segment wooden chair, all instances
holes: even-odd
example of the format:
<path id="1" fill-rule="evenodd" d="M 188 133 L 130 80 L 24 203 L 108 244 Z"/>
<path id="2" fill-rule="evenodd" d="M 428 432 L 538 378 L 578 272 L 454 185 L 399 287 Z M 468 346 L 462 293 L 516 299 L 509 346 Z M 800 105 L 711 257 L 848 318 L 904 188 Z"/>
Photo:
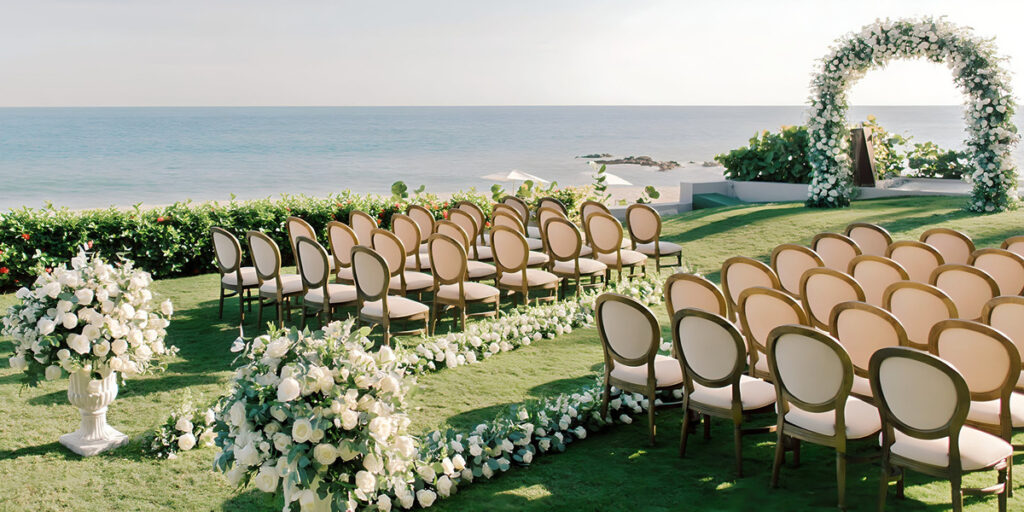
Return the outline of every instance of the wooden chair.
<path id="1" fill-rule="evenodd" d="M 999 294 L 999 288 L 994 279 L 985 272 L 977 268 L 962 264 L 945 264 L 935 269 L 932 274 L 929 283 L 945 292 L 953 301 L 961 319 L 976 320 L 980 319 L 984 305 Z"/>
<path id="2" fill-rule="evenodd" d="M 539 226 L 529 226 L 530 216 L 530 207 L 526 202 L 518 197 L 511 195 L 507 195 L 501 199 L 501 204 L 507 205 L 515 209 L 519 215 L 523 224 L 527 229 L 527 234 L 528 238 L 540 238 Z"/>
<path id="3" fill-rule="evenodd" d="M 436 221 L 435 228 L 436 234 L 442 234 L 450 237 L 461 243 L 468 253 L 471 247 L 469 241 L 468 234 L 456 223 L 446 220 Z M 470 259 L 467 263 L 467 272 L 470 281 L 479 281 L 493 279 L 496 274 L 496 269 L 494 265 L 480 261 Z"/>
<path id="4" fill-rule="evenodd" d="M 701 414 L 706 425 L 710 423 L 710 416 L 732 420 L 737 477 L 742 477 L 742 436 L 747 433 L 767 433 L 770 429 L 743 429 L 743 422 L 746 415 L 771 412 L 775 403 L 775 390 L 772 384 L 743 374 L 746 367 L 746 347 L 742 336 L 735 326 L 722 316 L 701 309 L 683 308 L 672 316 L 674 352 L 683 366 L 684 387 L 683 396 L 683 419 L 679 453 L 684 457 L 692 417 Z M 709 437 L 710 429 L 705 427 L 705 438 Z"/>
<path id="5" fill-rule="evenodd" d="M 781 284 L 775 272 L 766 264 L 748 257 L 736 256 L 728 259 L 724 262 L 720 274 L 723 291 L 726 298 L 730 313 L 729 317 L 732 321 L 736 321 L 738 312 L 737 306 L 740 295 L 745 289 L 757 286 L 782 290 Z"/>
<path id="6" fill-rule="evenodd" d="M 808 270 L 801 278 L 800 285 L 802 306 L 808 315 L 811 325 L 827 331 L 833 308 L 840 303 L 850 301 L 865 301 L 864 291 L 856 281 L 846 273 L 823 267 Z"/>
<path id="7" fill-rule="evenodd" d="M 562 201 L 556 198 L 550 196 L 546 196 L 541 198 L 537 200 L 537 209 L 548 207 L 549 208 L 554 208 L 560 210 L 564 217 L 568 217 L 568 210 L 565 205 Z"/>
<path id="8" fill-rule="evenodd" d="M 681 256 L 682 248 L 679 244 L 660 240 L 662 228 L 662 220 L 660 214 L 652 207 L 646 204 L 634 204 L 627 207 L 626 218 L 632 249 L 654 259 L 656 271 L 661 272 L 661 258 L 665 256 L 675 256 L 677 261 L 676 266 L 682 266 Z"/>
<path id="9" fill-rule="evenodd" d="M 353 284 L 354 280 L 351 265 L 351 248 L 360 243 L 355 231 L 347 225 L 338 221 L 330 221 L 327 226 L 328 243 L 331 248 L 331 254 L 334 260 L 334 266 L 337 282 L 345 284 Z M 370 243 L 368 238 L 365 243 Z"/>
<path id="10" fill-rule="evenodd" d="M 1008 238 L 1001 244 L 1001 248 L 1012 252 L 1023 257 L 1024 257 L 1024 236 L 1013 236 Z"/>
<path id="11" fill-rule="evenodd" d="M 934 247 L 942 255 L 944 263 L 951 264 L 967 264 L 971 255 L 975 250 L 974 244 L 970 237 L 963 233 L 949 228 L 934 228 L 926 231 L 920 236 L 920 241 Z"/>
<path id="12" fill-rule="evenodd" d="M 355 287 L 347 284 L 329 283 L 331 275 L 327 251 L 315 240 L 300 234 L 296 240 L 296 256 L 304 290 L 302 303 L 301 328 L 305 329 L 307 316 L 311 313 L 319 318 L 321 327 L 326 325 L 336 310 L 342 307 L 355 304 L 357 300 Z"/>
<path id="13" fill-rule="evenodd" d="M 699 275 L 686 273 L 676 273 L 669 276 L 664 283 L 663 292 L 669 318 L 678 311 L 685 308 L 694 308 L 704 310 L 728 318 L 728 307 L 726 299 L 722 291 L 711 281 Z"/>
<path id="14" fill-rule="evenodd" d="M 467 252 L 471 259 L 479 261 L 492 259 L 492 252 L 491 248 L 483 244 L 478 243 L 480 234 L 481 227 L 477 223 L 472 213 L 461 209 L 450 209 L 448 212 L 448 220 L 458 225 L 465 233 L 468 238 L 469 245 Z"/>
<path id="15" fill-rule="evenodd" d="M 496 225 L 500 222 L 504 225 L 518 229 L 522 226 L 521 231 L 527 239 L 529 249 L 532 251 L 544 251 L 543 239 L 539 238 L 533 238 L 528 235 L 528 231 L 519 213 L 514 207 L 504 204 L 499 203 L 492 206 L 491 224 Z M 511 217 L 515 222 L 510 221 L 507 217 Z"/>
<path id="16" fill-rule="evenodd" d="M 530 290 L 551 290 L 555 293 L 542 299 L 553 301 L 557 292 L 559 278 L 555 275 L 544 270 L 528 268 L 528 258 L 529 250 L 524 236 L 519 232 L 508 227 L 498 226 L 491 230 L 491 242 L 496 270 L 496 283 L 498 288 L 520 293 L 523 304 L 530 305 Z"/>
<path id="17" fill-rule="evenodd" d="M 1024 257 L 1005 249 L 983 248 L 973 252 L 969 264 L 989 274 L 996 282 L 999 288 L 999 295 L 1020 295 L 1024 289 Z"/>
<path id="18" fill-rule="evenodd" d="M 475 314 L 481 316 L 496 316 L 498 311 L 500 292 L 497 288 L 481 283 L 469 281 L 467 269 L 468 259 L 465 249 L 461 242 L 442 234 L 434 234 L 428 240 L 431 259 L 437 262 L 433 275 L 435 289 L 431 327 L 431 332 L 435 331 L 438 320 L 443 314 L 443 308 L 450 307 L 460 314 L 462 329 L 465 331 L 470 304 L 493 304 L 493 309 Z"/>
<path id="19" fill-rule="evenodd" d="M 567 288 L 569 280 L 575 281 L 575 296 L 579 296 L 584 285 L 582 281 L 583 277 L 589 277 L 589 286 L 604 286 L 607 266 L 603 263 L 593 259 L 580 257 L 580 253 L 583 246 L 582 237 L 576 225 L 564 218 L 556 217 L 548 219 L 544 231 L 548 237 L 547 245 L 552 264 L 549 271 L 564 281 Z"/>
<path id="20" fill-rule="evenodd" d="M 794 324 L 811 326 L 806 313 L 798 301 L 781 290 L 757 286 L 745 289 L 740 295 L 738 306 L 740 324 L 748 345 L 749 375 L 769 381 L 774 381 L 767 360 L 767 345 L 768 337 L 772 330 L 782 325 Z"/>
<path id="21" fill-rule="evenodd" d="M 241 267 L 242 255 L 241 245 L 238 240 L 231 232 L 219 227 L 211 227 L 210 231 L 218 270 L 220 277 L 220 284 L 218 318 L 223 318 L 223 308 L 225 298 L 239 296 L 239 325 L 244 324 L 245 308 L 247 303 L 251 309 L 251 303 L 259 299 L 252 297 L 252 290 L 258 288 L 260 283 L 253 266 Z"/>
<path id="22" fill-rule="evenodd" d="M 1019 353 L 1024 357 L 1024 297 L 1016 296 L 1001 296 L 989 301 L 984 308 L 981 321 L 1005 334 L 1016 346 Z M 1015 390 L 1024 391 L 1024 370 L 1016 382 Z"/>
<path id="23" fill-rule="evenodd" d="M 536 240 L 526 237 L 526 229 L 521 223 L 516 215 L 507 213 L 498 212 L 493 217 L 493 226 L 501 225 L 519 232 L 523 235 L 527 242 L 529 251 L 528 256 L 528 266 L 532 268 L 537 267 L 548 267 L 551 259 L 548 253 L 536 251 L 531 244 L 531 240 L 540 243 L 540 247 L 544 248 L 544 242 L 541 240 Z"/>
<path id="24" fill-rule="evenodd" d="M 849 224 L 845 230 L 845 235 L 856 242 L 861 249 L 864 255 L 882 256 L 886 256 L 886 250 L 893 241 L 891 234 L 884 228 L 878 225 L 869 223 L 858 222 Z"/>
<path id="25" fill-rule="evenodd" d="M 964 425 L 971 403 L 970 391 L 964 377 L 950 364 L 930 354 L 904 347 L 882 348 L 872 356 L 870 363 L 870 379 L 882 420 L 882 472 L 880 480 L 879 511 L 884 509 L 890 481 L 897 480 L 899 497 L 903 497 L 904 480 L 907 469 L 951 481 L 952 511 L 961 512 L 963 494 L 998 494 L 999 511 L 1005 512 L 1007 503 L 1007 468 L 1011 463 L 1012 447 L 1000 438 Z M 963 473 L 998 470 L 998 485 L 984 489 L 962 489 Z"/>
<path id="26" fill-rule="evenodd" d="M 862 254 L 862 250 L 856 242 L 847 236 L 836 233 L 821 233 L 814 237 L 811 247 L 821 258 L 825 267 L 842 272 L 846 272 L 852 259 Z"/>
<path id="27" fill-rule="evenodd" d="M 358 301 L 357 305 L 358 311 L 357 321 L 367 323 L 373 326 L 380 325 L 383 330 L 383 343 L 390 346 L 391 334 L 416 334 L 429 333 L 429 321 L 430 311 L 429 307 L 419 302 L 404 297 L 387 295 L 390 288 L 390 274 L 388 264 L 384 258 L 369 247 L 359 245 L 353 247 L 351 255 Z M 414 329 L 392 333 L 391 325 L 398 322 L 409 323 L 423 321 L 422 329 Z"/>
<path id="28" fill-rule="evenodd" d="M 863 400 L 874 403 L 870 381 L 869 367 L 871 356 L 879 349 L 892 346 L 909 346 L 909 340 L 905 329 L 898 319 L 886 310 L 863 302 L 850 301 L 838 304 L 833 310 L 829 325 L 829 332 L 844 348 L 850 357 L 854 372 L 851 394 Z"/>
<path id="29" fill-rule="evenodd" d="M 390 277 L 389 290 L 403 296 L 414 294 L 421 298 L 423 293 L 434 291 L 434 279 L 428 274 L 416 271 L 406 270 L 405 264 L 407 252 L 404 247 L 401 240 L 392 232 L 378 228 L 371 232 L 371 241 L 373 250 L 385 259 L 388 265 Z"/>
<path id="30" fill-rule="evenodd" d="M 907 272 L 910 280 L 927 284 L 933 270 L 939 266 L 945 263 L 942 256 L 937 249 L 925 243 L 916 241 L 898 241 L 893 243 L 887 248 L 886 256 L 900 264 Z"/>
<path id="31" fill-rule="evenodd" d="M 246 236 L 252 258 L 253 264 L 259 284 L 257 311 L 257 326 L 262 325 L 262 312 L 264 307 L 268 305 L 274 305 L 276 309 L 278 326 L 283 327 L 284 314 L 286 310 L 290 321 L 291 310 L 300 307 L 291 305 L 291 298 L 300 296 L 304 293 L 303 282 L 298 274 L 281 274 L 281 256 L 278 246 L 270 237 L 259 231 L 249 231 Z"/>
<path id="32" fill-rule="evenodd" d="M 299 267 L 296 242 L 298 237 L 304 236 L 313 240 L 317 240 L 316 232 L 308 222 L 296 216 L 289 216 L 286 220 L 286 229 L 288 233 L 293 257 L 295 258 L 297 269 L 301 275 L 301 270 Z M 334 261 L 333 257 L 329 257 L 329 265 L 332 271 L 334 267 Z"/>
<path id="33" fill-rule="evenodd" d="M 580 205 L 580 222 L 584 224 L 590 213 L 597 212 L 605 213 L 610 215 L 612 213 L 609 209 L 603 202 L 592 200 L 582 201 Z"/>
<path id="34" fill-rule="evenodd" d="M 848 272 L 861 286 L 865 294 L 865 301 L 873 306 L 883 307 L 883 297 L 885 289 L 890 285 L 896 282 L 908 280 L 910 275 L 900 264 L 886 257 L 865 254 L 851 260 Z"/>
<path id="35" fill-rule="evenodd" d="M 486 245 L 488 241 L 486 234 L 486 229 L 489 223 L 487 217 L 478 205 L 470 201 L 463 200 L 455 203 L 455 207 L 460 210 L 470 213 L 476 223 L 478 232 L 478 239 L 474 242 L 479 245 Z"/>
<path id="36" fill-rule="evenodd" d="M 420 237 L 420 241 L 418 245 L 418 252 L 425 255 L 428 251 L 427 242 L 428 237 L 434 233 L 434 224 L 436 220 L 433 213 L 428 209 L 420 205 L 416 205 L 410 204 L 406 209 L 405 215 L 413 219 L 416 223 L 419 229 Z"/>
<path id="37" fill-rule="evenodd" d="M 568 220 L 568 218 L 560 209 L 549 207 L 541 207 L 536 211 L 536 215 L 538 226 L 540 239 L 546 244 L 547 237 L 544 228 L 548 220 L 555 218 L 559 218 Z M 594 254 L 592 248 L 589 244 L 589 239 L 585 238 L 589 245 L 584 245 L 580 255 L 584 257 L 590 257 Z M 547 245 L 543 245 L 544 251 L 548 251 Z M 584 223 L 584 237 L 585 235 L 586 226 Z"/>
<path id="38" fill-rule="evenodd" d="M 883 307 L 899 319 L 907 332 L 909 346 L 919 350 L 927 350 L 930 332 L 934 325 L 944 320 L 959 317 L 954 301 L 945 292 L 933 286 L 915 281 L 903 281 L 891 284 L 883 294 Z"/>
<path id="39" fill-rule="evenodd" d="M 356 235 L 357 240 L 362 244 L 369 244 L 370 236 L 372 230 L 378 228 L 378 221 L 367 213 L 360 210 L 352 210 L 349 216 L 349 225 Z"/>
<path id="40" fill-rule="evenodd" d="M 638 267 L 644 272 L 647 256 L 639 252 L 622 248 L 622 239 L 623 231 L 622 226 L 613 216 L 597 212 L 590 215 L 585 226 L 587 233 L 587 238 L 590 242 L 593 253 L 593 258 L 607 265 L 606 277 L 610 277 L 611 270 L 616 270 L 620 280 L 624 269 L 628 268 L 633 276 L 633 270 Z"/>
<path id="41" fill-rule="evenodd" d="M 607 418 L 611 387 L 615 387 L 624 391 L 643 394 L 648 400 L 649 443 L 655 445 L 655 414 L 658 391 L 680 389 L 683 385 L 683 371 L 681 363 L 676 359 L 658 354 L 661 337 L 660 327 L 653 313 L 633 298 L 613 293 L 604 293 L 595 300 L 595 319 L 603 349 L 605 366 L 603 396 L 600 414 L 602 418 Z"/>
<path id="42" fill-rule="evenodd" d="M 795 244 L 783 244 L 776 247 L 772 252 L 770 262 L 772 268 L 778 277 L 783 290 L 800 299 L 799 283 L 802 276 L 808 269 L 826 266 L 820 256 L 810 248 Z"/>
<path id="43" fill-rule="evenodd" d="M 410 270 L 417 271 L 429 270 L 431 268 L 429 254 L 419 252 L 422 237 L 419 229 L 419 225 L 412 217 L 402 214 L 394 214 L 392 217 L 392 231 L 401 241 L 406 254 L 405 259 L 405 267 Z"/>
<path id="44" fill-rule="evenodd" d="M 878 411 L 870 404 L 850 395 L 854 374 L 849 355 L 838 342 L 828 335 L 807 326 L 786 325 L 775 328 L 768 338 L 768 353 L 769 365 L 775 378 L 778 416 L 776 433 L 778 437 L 771 481 L 772 488 L 777 486 L 787 444 L 794 444 L 799 451 L 799 442 L 804 441 L 835 448 L 839 509 L 845 509 L 847 448 L 848 441 L 873 439 L 881 429 Z"/>

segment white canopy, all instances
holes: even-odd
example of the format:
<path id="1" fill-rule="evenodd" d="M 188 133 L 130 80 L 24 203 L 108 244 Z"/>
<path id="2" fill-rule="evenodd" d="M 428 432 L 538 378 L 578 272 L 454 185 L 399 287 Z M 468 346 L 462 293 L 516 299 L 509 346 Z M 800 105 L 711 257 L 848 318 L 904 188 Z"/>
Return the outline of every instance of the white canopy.
<path id="1" fill-rule="evenodd" d="M 536 183 L 545 184 L 550 183 L 549 181 L 528 173 L 517 170 L 513 170 L 506 173 L 495 173 L 486 175 L 482 177 L 482 179 L 506 182 L 511 181 L 523 181 L 530 180 Z"/>

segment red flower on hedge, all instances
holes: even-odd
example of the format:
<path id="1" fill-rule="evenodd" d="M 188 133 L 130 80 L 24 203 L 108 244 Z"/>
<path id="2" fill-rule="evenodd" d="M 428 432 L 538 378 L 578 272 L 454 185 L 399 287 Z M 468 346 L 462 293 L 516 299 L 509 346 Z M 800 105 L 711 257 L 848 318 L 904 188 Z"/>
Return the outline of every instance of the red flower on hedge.
<path id="1" fill-rule="evenodd" d="M 48 273 L 52 273 L 53 269 L 52 267 L 45 267 L 45 272 Z"/>
<path id="2" fill-rule="evenodd" d="M 165 220 L 165 218 L 161 216 L 160 216 L 156 218 L 157 222 L 164 222 Z"/>
<path id="3" fill-rule="evenodd" d="M 442 212 L 444 219 L 448 219 L 449 215 L 447 210 L 446 210 Z"/>
<path id="4" fill-rule="evenodd" d="M 26 233 L 24 233 L 20 236 L 26 241 L 30 239 L 30 235 Z"/>
<path id="5" fill-rule="evenodd" d="M 94 244 L 91 240 L 87 242 L 87 247 L 90 249 L 92 249 Z"/>
<path id="6" fill-rule="evenodd" d="M 9 273 L 9 269 L 6 267 L 0 267 L 0 274 L 7 274 Z"/>

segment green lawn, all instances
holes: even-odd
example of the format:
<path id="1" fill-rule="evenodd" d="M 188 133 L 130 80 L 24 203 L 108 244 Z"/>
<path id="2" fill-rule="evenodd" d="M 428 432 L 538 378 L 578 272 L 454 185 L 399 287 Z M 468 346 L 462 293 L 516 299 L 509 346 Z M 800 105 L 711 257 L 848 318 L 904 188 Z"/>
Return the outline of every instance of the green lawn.
<path id="1" fill-rule="evenodd" d="M 166 373 L 130 381 L 110 410 L 109 422 L 137 440 L 125 448 L 85 460 L 68 452 L 56 442 L 59 435 L 77 428 L 77 413 L 66 401 L 64 380 L 24 390 L 5 360 L 11 351 L 10 341 L 0 343 L 0 510 L 213 510 L 280 510 L 280 503 L 255 490 L 234 491 L 211 468 L 212 448 L 185 453 L 178 460 L 158 461 L 142 456 L 139 437 L 163 421 L 188 388 L 199 404 L 214 400 L 227 383 L 233 356 L 227 349 L 236 335 L 234 302 L 229 301 L 225 321 L 216 319 L 216 277 L 208 275 L 157 282 L 157 290 L 174 301 L 177 311 L 169 332 L 169 341 L 182 349 Z M 756 510 L 833 509 L 835 501 L 833 452 L 806 445 L 801 468 L 784 467 L 780 490 L 767 489 L 774 441 L 771 436 L 751 436 L 745 444 L 745 478 L 733 476 L 731 430 L 717 423 L 710 443 L 692 436 L 687 459 L 676 457 L 681 414 L 672 411 L 659 414 L 659 444 L 648 448 L 643 420 L 596 434 L 570 446 L 565 454 L 539 458 L 530 468 L 515 468 L 489 482 L 469 485 L 452 498 L 434 505 L 440 510 L 674 510 L 694 508 L 705 510 Z M 995 246 L 1007 236 L 1024 232 L 1024 212 L 977 216 L 961 211 L 962 198 L 913 198 L 856 202 L 851 209 L 810 211 L 798 204 L 746 205 L 693 212 L 665 220 L 665 238 L 682 243 L 689 265 L 717 280 L 717 269 L 728 256 L 745 255 L 766 259 L 773 246 L 785 242 L 807 242 L 819 231 L 838 231 L 851 221 L 882 223 L 898 238 L 914 238 L 925 229 L 939 224 L 967 231 L 980 247 Z M 594 329 L 578 329 L 571 334 L 492 357 L 485 362 L 422 376 L 409 404 L 414 430 L 422 432 L 447 424 L 461 429 L 492 418 L 508 405 L 567 391 L 593 381 L 601 366 L 601 351 Z M 890 510 L 947 510 L 949 485 L 911 474 L 904 503 L 890 497 Z M 848 475 L 848 502 L 853 510 L 873 510 L 877 495 L 877 464 L 852 464 Z M 994 510 L 995 498 L 967 498 L 967 510 Z M 1010 508 L 1024 509 L 1023 485 L 1019 472 Z M 968 483 L 994 483 L 993 473 L 970 478 Z M 1 296 L 0 307 L 12 303 L 13 296 Z M 655 309 L 664 324 L 663 308 Z"/>

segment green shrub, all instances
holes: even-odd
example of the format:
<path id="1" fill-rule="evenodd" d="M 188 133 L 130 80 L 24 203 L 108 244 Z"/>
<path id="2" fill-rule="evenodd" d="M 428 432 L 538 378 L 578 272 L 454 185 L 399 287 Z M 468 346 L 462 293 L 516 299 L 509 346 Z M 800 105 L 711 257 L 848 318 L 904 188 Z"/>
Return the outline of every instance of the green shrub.
<path id="1" fill-rule="evenodd" d="M 876 179 L 887 179 L 900 176 L 905 168 L 906 153 L 901 150 L 912 137 L 905 137 L 896 133 L 889 132 L 877 122 L 876 115 L 867 115 L 867 121 L 861 124 L 872 131 L 872 141 L 876 166 Z"/>
<path id="2" fill-rule="evenodd" d="M 971 172 L 969 157 L 966 153 L 953 150 L 945 150 L 930 142 L 915 144 L 908 156 L 908 167 L 919 177 L 954 179 L 961 179 L 964 174 Z"/>
<path id="3" fill-rule="evenodd" d="M 764 181 L 809 184 L 811 179 L 812 169 L 806 156 L 808 138 L 806 126 L 785 126 L 777 133 L 772 133 L 766 130 L 749 139 L 749 147 L 742 147 L 725 154 L 716 155 L 715 159 L 726 168 L 725 177 L 730 180 L 743 181 Z"/>

